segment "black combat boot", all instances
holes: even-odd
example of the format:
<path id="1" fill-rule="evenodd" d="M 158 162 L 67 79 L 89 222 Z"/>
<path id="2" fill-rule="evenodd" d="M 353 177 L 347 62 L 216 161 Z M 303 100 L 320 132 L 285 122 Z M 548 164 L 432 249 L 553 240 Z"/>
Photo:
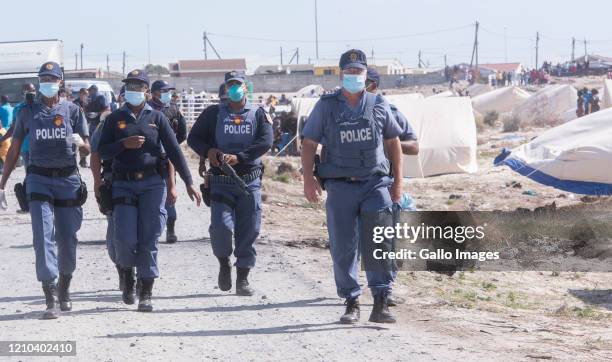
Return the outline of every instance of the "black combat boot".
<path id="1" fill-rule="evenodd" d="M 391 307 L 396 306 L 400 304 L 404 304 L 405 303 L 405 299 L 396 295 L 391 292 L 393 291 L 389 291 L 387 295 L 387 305 Z"/>
<path id="2" fill-rule="evenodd" d="M 230 258 L 225 257 L 223 258 L 218 258 L 220 266 L 219 270 L 218 279 L 218 286 L 221 291 L 227 291 L 231 290 L 232 286 L 232 277 L 231 273 L 232 267 L 231 268 Z"/>
<path id="3" fill-rule="evenodd" d="M 347 298 L 345 301 L 346 309 L 344 315 L 342 315 L 340 319 L 340 323 L 345 324 L 354 324 L 358 322 L 360 318 L 360 307 L 358 298 Z"/>
<path id="4" fill-rule="evenodd" d="M 58 290 L 58 298 L 60 306 L 60 311 L 72 311 L 72 305 L 70 297 L 70 291 L 69 291 L 72 275 L 68 275 L 60 274 L 58 284 L 57 286 Z"/>
<path id="5" fill-rule="evenodd" d="M 124 287 L 122 297 L 124 303 L 130 305 L 134 304 L 136 296 L 135 297 L 134 283 L 135 285 L 134 274 L 134 268 L 128 267 L 130 268 L 123 268 L 122 270 L 124 282 Z"/>
<path id="6" fill-rule="evenodd" d="M 370 322 L 379 323 L 396 323 L 396 319 L 390 312 L 388 307 L 387 294 L 386 292 L 382 292 L 374 297 L 374 303 L 372 311 L 369 320 Z"/>
<path id="7" fill-rule="evenodd" d="M 57 289 L 55 284 L 51 284 L 53 285 L 43 286 L 43 290 L 45 295 L 46 305 L 47 308 L 43 314 L 41 319 L 58 319 L 59 315 L 57 296 Z"/>
<path id="8" fill-rule="evenodd" d="M 178 239 L 175 233 L 175 221 L 177 220 L 168 220 L 167 224 L 166 235 L 166 242 L 170 244 L 177 243 Z"/>
<path id="9" fill-rule="evenodd" d="M 255 292 L 253 288 L 249 287 L 248 279 L 248 275 L 250 270 L 249 268 L 241 268 L 237 268 L 236 290 L 236 294 L 242 296 L 252 296 Z"/>
<path id="10" fill-rule="evenodd" d="M 123 271 L 119 264 L 116 264 L 116 269 L 118 273 L 119 283 L 119 290 L 122 291 L 123 291 L 125 284 Z"/>
<path id="11" fill-rule="evenodd" d="M 140 312 L 152 312 L 153 308 L 151 300 L 154 280 L 153 278 L 144 278 L 139 280 L 141 283 L 141 287 L 139 295 L 139 299 L 138 310 Z"/>

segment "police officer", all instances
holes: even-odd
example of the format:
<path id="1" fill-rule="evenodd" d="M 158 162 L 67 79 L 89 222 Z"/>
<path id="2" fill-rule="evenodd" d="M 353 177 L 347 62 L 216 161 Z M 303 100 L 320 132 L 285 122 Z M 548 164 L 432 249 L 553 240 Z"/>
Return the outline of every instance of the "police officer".
<path id="1" fill-rule="evenodd" d="M 146 94 L 149 88 L 149 77 L 143 70 L 134 70 L 124 79 L 126 104 L 108 116 L 102 129 L 98 149 L 101 159 L 112 159 L 112 182 L 113 214 L 115 229 L 113 240 L 116 249 L 118 263 L 122 269 L 124 281 L 123 300 L 125 304 L 134 304 L 135 298 L 133 267 L 137 267 L 137 274 L 140 286 L 138 311 L 149 312 L 153 309 L 151 301 L 154 279 L 159 276 L 157 264 L 157 242 L 166 222 L 166 212 L 165 208 L 167 167 L 166 155 L 175 166 L 179 174 L 185 183 L 189 197 L 199 205 L 202 198 L 194 187 L 190 172 L 168 120 L 164 114 L 153 109 L 146 102 Z"/>
<path id="2" fill-rule="evenodd" d="M 391 110 L 396 121 L 402 130 L 399 138 L 401 145 L 403 155 L 417 155 L 419 151 L 419 146 L 416 134 L 407 119 L 393 104 L 389 104 Z M 366 91 L 373 93 L 377 93 L 381 83 L 379 73 L 375 67 L 368 67 L 366 81 Z M 394 306 L 405 303 L 404 299 L 392 293 L 392 289 L 390 287 L 387 297 L 388 306 Z M 397 274 L 397 270 L 393 269 L 393 281 L 395 281 Z M 395 212 L 399 211 L 400 206 L 395 204 L 396 208 Z"/>
<path id="3" fill-rule="evenodd" d="M 171 103 L 172 92 L 175 88 L 171 87 L 165 80 L 156 80 L 151 87 L 151 98 L 148 103 L 152 108 L 163 113 L 168 119 L 173 130 L 179 145 L 185 141 L 187 132 L 186 122 L 177 105 Z M 170 163 L 168 182 L 168 196 L 166 202 L 166 209 L 168 214 L 168 218 L 166 227 L 166 243 L 174 243 L 178 241 L 175 231 L 175 224 L 177 217 L 175 205 L 177 194 L 175 184 L 175 177 L 174 166 Z"/>
<path id="4" fill-rule="evenodd" d="M 261 221 L 261 180 L 263 169 L 261 157 L 270 150 L 272 143 L 272 130 L 271 123 L 263 108 L 254 106 L 247 100 L 245 76 L 243 72 L 233 71 L 225 74 L 225 91 L 228 99 L 218 104 L 206 108 L 198 118 L 189 134 L 187 141 L 189 146 L 202 158 L 208 158 L 211 167 L 206 183 L 210 189 L 211 211 L 211 222 L 209 230 L 214 255 L 219 259 L 220 267 L 217 284 L 223 292 L 232 289 L 232 282 L 230 258 L 233 241 L 235 246 L 233 252 L 236 259 L 235 265 L 237 269 L 236 288 L 236 295 L 249 296 L 254 294 L 254 290 L 249 286 L 248 279 L 249 270 L 255 266 L 256 253 L 253 245 L 259 234 Z M 248 192 L 243 192 L 233 179 L 224 174 L 219 166 L 221 162 L 230 164 L 247 185 Z"/>
<path id="5" fill-rule="evenodd" d="M 105 123 L 106 117 L 103 116 L 91 136 L 91 170 L 94 181 L 94 189 L 97 199 L 101 199 L 101 186 L 109 187 L 112 179 L 112 159 L 101 160 L 98 150 L 101 133 Z M 115 266 L 119 277 L 119 290 L 123 291 L 124 283 L 123 274 L 123 270 L 118 263 L 116 248 L 114 242 L 114 223 L 112 215 L 112 210 L 100 210 L 105 214 L 107 221 L 106 240 L 107 250 L 109 257 Z"/>
<path id="6" fill-rule="evenodd" d="M 76 151 L 78 144 L 89 150 L 87 125 L 80 108 L 72 103 L 59 101 L 58 93 L 63 76 L 60 65 L 54 62 L 47 62 L 42 65 L 38 74 L 40 83 L 41 98 L 23 107 L 19 112 L 11 146 L 7 160 L 6 171 L 0 181 L 0 198 L 19 155 L 19 151 L 25 137 L 29 137 L 29 164 L 27 168 L 26 187 L 33 233 L 33 241 L 36 257 L 36 269 L 37 279 L 42 282 L 47 308 L 43 315 L 43 319 L 53 319 L 59 316 L 56 297 L 59 299 L 59 310 L 68 311 L 72 309 L 69 292 L 69 287 L 76 264 L 77 231 L 80 229 L 83 216 L 81 206 L 86 196 L 76 163 Z M 59 273 L 59 282 L 55 284 Z"/>
<path id="7" fill-rule="evenodd" d="M 104 95 L 98 92 L 98 87 L 94 84 L 88 88 L 88 99 L 84 108 L 86 118 L 88 123 L 89 129 L 90 134 L 93 134 L 94 130 L 98 126 L 101 117 L 103 113 L 110 111 L 110 107 Z M 87 154 L 81 154 L 80 167 L 88 167 L 86 159 Z"/>
<path id="8" fill-rule="evenodd" d="M 389 160 L 393 166 L 393 174 L 401 175 L 401 149 L 398 137 L 401 131 L 383 97 L 365 91 L 367 60 L 365 55 L 361 50 L 352 49 L 341 55 L 340 61 L 342 88 L 338 91 L 322 96 L 313 109 L 303 129 L 302 161 L 304 176 L 304 193 L 309 202 L 318 202 L 321 194 L 321 189 L 314 172 L 316 149 L 321 142 L 325 145 L 325 151 L 317 168 L 317 176 L 323 180 L 327 195 L 326 207 L 328 228 L 335 280 L 339 296 L 346 299 L 346 312 L 340 319 L 340 323 L 356 323 L 360 316 L 359 297 L 361 290 L 358 279 L 358 261 L 360 253 L 364 259 L 367 278 L 375 302 L 369 320 L 381 323 L 394 323 L 395 319 L 388 309 L 387 294 L 392 282 L 392 268 L 385 262 L 372 258 L 374 246 L 372 232 L 376 226 L 393 226 L 392 204 L 400 199 L 402 186 L 401 176 L 394 179 L 389 176 L 390 169 Z M 392 240 L 385 239 L 379 246 L 391 250 Z"/>

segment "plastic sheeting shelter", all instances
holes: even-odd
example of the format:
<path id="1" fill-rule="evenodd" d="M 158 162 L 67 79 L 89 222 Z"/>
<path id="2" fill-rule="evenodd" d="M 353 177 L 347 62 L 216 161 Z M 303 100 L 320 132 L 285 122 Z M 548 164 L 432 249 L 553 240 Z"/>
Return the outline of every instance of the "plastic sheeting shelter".
<path id="1" fill-rule="evenodd" d="M 548 130 L 527 144 L 522 145 L 511 151 L 506 150 L 495 159 L 495 165 L 506 165 L 515 171 L 545 185 L 554 187 L 568 192 L 593 195 L 612 195 L 612 137 L 612 109 L 606 109 L 569 122 Z"/>
<path id="2" fill-rule="evenodd" d="M 608 79 L 607 78 L 604 82 L 603 92 L 600 92 L 602 98 L 601 101 L 601 108 L 608 108 L 612 107 L 612 80 Z"/>
<path id="3" fill-rule="evenodd" d="M 517 87 L 506 87 L 494 90 L 495 91 L 488 92 L 472 98 L 472 102 L 473 108 L 481 114 L 485 114 L 491 111 L 496 111 L 499 113 L 506 113 L 511 111 L 524 102 L 530 97 L 529 93 Z"/>
<path id="4" fill-rule="evenodd" d="M 473 173 L 477 171 L 477 132 L 471 102 L 468 97 L 428 98 L 420 100 L 411 99 L 400 95 L 388 96 L 388 101 L 396 106 L 406 117 L 417 134 L 420 150 L 418 156 L 404 156 L 403 171 L 403 177 L 423 177 L 454 173 Z"/>
<path id="5" fill-rule="evenodd" d="M 513 114 L 519 117 L 521 122 L 530 123 L 535 121 L 537 123 L 546 123 L 560 121 L 564 113 L 576 105 L 577 93 L 576 89 L 570 85 L 551 85 L 542 89 L 530 97 L 512 110 Z"/>

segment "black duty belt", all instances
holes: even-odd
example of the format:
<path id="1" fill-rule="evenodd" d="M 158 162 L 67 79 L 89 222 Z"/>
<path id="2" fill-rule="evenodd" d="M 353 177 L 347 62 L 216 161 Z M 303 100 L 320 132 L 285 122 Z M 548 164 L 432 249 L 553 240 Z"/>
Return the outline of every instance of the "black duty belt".
<path id="1" fill-rule="evenodd" d="M 150 168 L 144 170 L 125 172 L 113 172 L 112 177 L 112 181 L 139 181 L 155 175 L 159 174 L 156 168 Z"/>
<path id="2" fill-rule="evenodd" d="M 73 166 L 64 168 L 47 168 L 32 165 L 27 167 L 27 173 L 32 174 L 40 175 L 41 176 L 58 178 L 71 176 L 77 173 L 77 167 Z"/>
<path id="3" fill-rule="evenodd" d="M 210 184 L 235 184 L 234 180 L 230 176 L 222 175 L 215 175 L 211 174 L 209 177 Z M 244 175 L 239 177 L 247 184 L 261 177 L 263 172 L 261 168 L 258 168 Z"/>

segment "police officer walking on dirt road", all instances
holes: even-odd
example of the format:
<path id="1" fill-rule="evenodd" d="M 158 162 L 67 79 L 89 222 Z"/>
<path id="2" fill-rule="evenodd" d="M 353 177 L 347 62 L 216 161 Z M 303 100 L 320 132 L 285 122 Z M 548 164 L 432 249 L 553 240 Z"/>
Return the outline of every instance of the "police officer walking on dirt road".
<path id="1" fill-rule="evenodd" d="M 40 83 L 39 88 L 41 98 L 30 104 L 25 105 L 18 114 L 11 147 L 8 154 L 4 173 L 0 182 L 0 208 L 7 209 L 4 187 L 18 159 L 21 146 L 25 138 L 29 137 L 29 158 L 25 188 L 31 219 L 35 254 L 37 279 L 42 283 L 47 308 L 42 317 L 44 319 L 54 319 L 59 316 L 58 303 L 60 311 L 70 311 L 72 307 L 69 290 L 72 275 L 76 267 L 77 232 L 81 227 L 83 212 L 81 206 L 86 200 L 86 188 L 81 179 L 76 162 L 77 146 L 89 152 L 87 124 L 80 108 L 71 102 L 60 101 L 58 94 L 63 77 L 61 66 L 54 62 L 47 62 L 42 65 L 38 74 Z"/>
<path id="2" fill-rule="evenodd" d="M 153 109 L 160 111 L 167 117 L 179 145 L 185 141 L 187 132 L 186 122 L 177 105 L 171 103 L 172 92 L 175 88 L 171 87 L 165 80 L 156 80 L 151 87 L 151 98 L 148 103 Z M 175 206 L 177 195 L 175 184 L 175 171 L 174 166 L 170 163 L 168 179 L 168 195 L 166 203 L 166 208 L 168 216 L 166 228 L 166 243 L 174 243 L 178 241 L 175 231 L 175 225 L 177 218 L 177 214 Z"/>
<path id="3" fill-rule="evenodd" d="M 189 169 L 168 120 L 164 114 L 151 108 L 146 102 L 146 94 L 149 88 L 149 77 L 143 70 L 134 70 L 124 79 L 126 104 L 108 116 L 102 129 L 98 150 L 101 159 L 112 159 L 112 199 L 115 230 L 113 240 L 116 249 L 118 262 L 122 269 L 124 278 L 123 299 L 125 304 L 134 304 L 135 298 L 133 267 L 136 267 L 140 286 L 138 311 L 149 312 L 153 310 L 151 301 L 154 279 L 159 276 L 157 261 L 157 243 L 166 222 L 166 179 L 168 171 L 166 154 L 185 183 L 189 197 L 199 205 L 201 198 L 194 186 Z"/>
<path id="4" fill-rule="evenodd" d="M 365 54 L 361 50 L 352 49 L 341 55 L 340 61 L 342 88 L 335 92 L 323 95 L 313 108 L 303 131 L 302 160 L 304 176 L 304 193 L 309 202 L 318 202 L 321 195 L 321 188 L 316 176 L 322 181 L 327 194 L 326 206 L 328 231 L 335 279 L 338 295 L 346 300 L 346 309 L 339 322 L 350 324 L 358 322 L 360 315 L 359 297 L 361 293 L 358 277 L 359 254 L 364 258 L 368 285 L 374 298 L 374 304 L 369 321 L 381 323 L 394 323 L 395 319 L 389 311 L 387 297 L 393 278 L 392 269 L 389 263 L 372 258 L 374 248 L 392 249 L 392 240 L 386 239 L 374 245 L 372 230 L 378 226 L 393 226 L 392 204 L 400 200 L 402 189 L 402 177 L 390 178 L 390 160 L 393 167 L 393 174 L 401 176 L 402 164 L 399 136 L 401 131 L 387 103 L 382 96 L 365 91 L 367 62 Z M 324 143 L 325 149 L 315 175 L 316 152 L 320 143 Z"/>
<path id="5" fill-rule="evenodd" d="M 198 118 L 188 136 L 187 144 L 202 158 L 208 158 L 211 168 L 205 179 L 205 187 L 209 188 L 211 212 L 210 236 L 214 255 L 219 259 L 220 267 L 217 284 L 223 292 L 232 289 L 232 282 L 230 258 L 233 249 L 237 271 L 236 286 L 236 294 L 246 296 L 254 295 L 254 290 L 249 286 L 248 277 L 250 271 L 255 265 L 256 253 L 253 245 L 259 234 L 261 221 L 261 180 L 263 172 L 262 156 L 272 148 L 273 136 L 271 122 L 264 109 L 253 105 L 247 100 L 245 75 L 241 72 L 233 71 L 225 74 L 225 88 L 227 99 L 219 104 L 206 108 Z M 233 178 L 222 170 L 228 166 L 234 170 L 238 177 Z M 239 183 L 246 187 L 241 189 Z"/>

